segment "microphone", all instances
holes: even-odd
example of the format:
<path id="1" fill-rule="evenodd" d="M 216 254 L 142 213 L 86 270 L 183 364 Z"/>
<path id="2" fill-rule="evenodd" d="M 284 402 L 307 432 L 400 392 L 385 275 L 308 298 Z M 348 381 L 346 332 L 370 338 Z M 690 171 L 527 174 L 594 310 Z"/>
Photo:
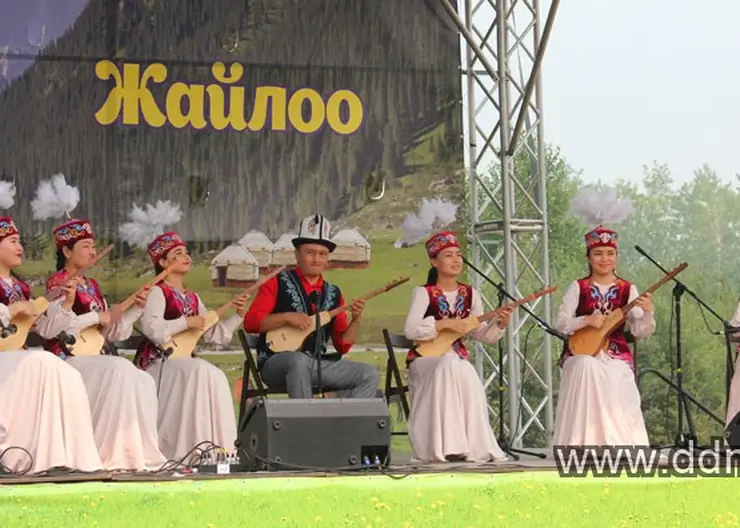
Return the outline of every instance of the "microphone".
<path id="1" fill-rule="evenodd" d="M 647 254 L 639 245 L 635 245 L 634 248 L 635 250 L 643 256 L 647 258 L 649 258 Z"/>

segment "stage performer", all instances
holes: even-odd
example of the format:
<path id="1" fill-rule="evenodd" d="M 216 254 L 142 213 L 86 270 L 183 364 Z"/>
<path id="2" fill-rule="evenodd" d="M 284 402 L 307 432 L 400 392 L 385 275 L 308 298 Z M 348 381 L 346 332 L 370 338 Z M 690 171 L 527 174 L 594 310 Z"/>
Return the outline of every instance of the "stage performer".
<path id="1" fill-rule="evenodd" d="M 725 427 L 727 428 L 738 413 L 740 413 L 740 354 L 738 354 L 736 360 L 735 370 L 731 381 L 727 405 L 726 420 Z M 737 308 L 729 324 L 735 328 L 740 327 L 740 303 Z M 740 334 L 731 334 L 731 340 L 737 344 L 738 351 L 740 349 L 740 344 L 737 343 L 740 341 Z"/>
<path id="2" fill-rule="evenodd" d="M 316 334 L 312 334 L 304 343 L 302 350 L 275 354 L 269 348 L 266 341 L 267 332 L 287 325 L 303 331 L 315 327 L 315 315 L 318 303 L 322 311 L 344 306 L 345 302 L 340 289 L 323 278 L 323 273 L 327 268 L 330 254 L 337 246 L 330 238 L 330 222 L 322 215 L 314 214 L 302 220 L 296 237 L 292 241 L 295 248 L 296 268 L 282 272 L 261 286 L 244 319 L 244 328 L 248 333 L 259 334 L 258 355 L 258 367 L 262 378 L 269 387 L 285 388 L 290 398 L 311 398 L 317 382 L 318 365 L 314 357 Z M 355 342 L 364 306 L 364 300 L 355 300 L 350 307 L 353 319 L 350 323 L 345 311 L 339 314 L 323 328 L 320 346 L 323 387 L 328 391 L 342 391 L 345 398 L 375 398 L 378 392 L 379 374 L 372 366 L 343 358 Z M 326 354 L 329 337 L 338 354 Z"/>
<path id="3" fill-rule="evenodd" d="M 479 377 L 468 359 L 468 350 L 460 338 L 442 357 L 422 357 L 412 350 L 407 357 L 408 374 L 411 403 L 408 425 L 409 437 L 415 459 L 427 462 L 450 461 L 471 461 L 482 462 L 505 460 L 506 456 L 497 443 L 490 425 L 485 390 Z M 481 296 L 478 290 L 457 281 L 463 266 L 462 254 L 456 233 L 444 230 L 431 236 L 425 244 L 431 266 L 425 286 L 414 287 L 404 331 L 406 338 L 413 341 L 426 341 L 435 339 L 441 330 L 464 330 L 463 319 L 469 316 L 479 316 L 484 313 Z M 474 339 L 491 344 L 501 339 L 509 321 L 511 309 L 504 309 L 499 317 L 483 324 L 469 335 Z"/>
<path id="4" fill-rule="evenodd" d="M 565 294 L 557 316 L 556 329 L 568 336 L 587 326 L 599 328 L 609 313 L 637 299 L 637 306 L 628 313 L 626 322 L 610 336 L 607 347 L 596 356 L 574 355 L 565 346 L 561 357 L 562 375 L 557 406 L 553 446 L 648 446 L 648 437 L 641 409 L 641 399 L 636 383 L 632 353 L 626 341 L 625 332 L 628 325 L 635 338 L 647 338 L 655 332 L 655 321 L 651 294 L 640 295 L 634 285 L 616 275 L 618 255 L 618 233 L 602 224 L 620 221 L 630 214 L 632 206 L 630 200 L 618 200 L 615 191 L 609 188 L 599 191 L 587 187 L 571 202 L 571 212 L 591 225 L 598 225 L 585 235 L 586 257 L 589 269 L 588 275 L 571 283 Z"/>
<path id="5" fill-rule="evenodd" d="M 192 261 L 185 243 L 176 232 L 170 231 L 156 236 L 148 245 L 147 250 L 156 274 L 171 268 L 168 277 L 155 287 L 147 301 L 141 321 L 142 331 L 148 338 L 138 348 L 134 363 L 157 381 L 159 394 L 159 421 L 160 447 L 168 458 L 178 460 L 188 456 L 200 442 L 210 442 L 230 451 L 234 449 L 237 434 L 234 406 L 228 381 L 223 371 L 211 363 L 199 357 L 163 359 L 163 348 L 177 334 L 192 328 L 204 328 L 207 309 L 198 294 L 185 288 L 184 279 L 191 269 Z M 220 345 L 229 344 L 243 317 L 246 299 L 233 302 L 238 312 L 224 321 L 219 322 L 206 332 L 202 338 L 205 342 Z M 148 206 L 153 219 L 170 216 L 168 223 L 176 223 L 180 219 L 179 206 L 170 202 L 158 202 L 155 207 Z M 141 243 L 134 238 L 130 241 L 135 244 Z M 127 230 L 122 225 L 121 234 Z"/>
<path id="6" fill-rule="evenodd" d="M 35 474 L 58 468 L 89 472 L 101 470 L 102 464 L 94 442 L 92 421 L 85 386 L 79 372 L 59 358 L 40 350 L 9 350 L 0 352 L 0 451 L 0 467 L 15 473 Z M 0 322 L 6 328 L 17 315 L 35 316 L 38 310 L 30 302 L 30 286 L 11 271 L 22 264 L 23 250 L 18 229 L 11 217 L 1 216 L 0 221 Z M 46 313 L 37 320 L 32 330 L 43 337 L 59 335 L 69 321 L 60 308 L 62 298 L 48 306 Z M 15 193 L 14 185 L 0 181 L 0 206 L 8 208 L 12 206 Z M 67 302 L 74 298 L 74 289 L 67 291 Z M 21 450 L 13 447 L 24 448 L 32 458 Z"/>
<path id="7" fill-rule="evenodd" d="M 158 447 L 156 413 L 156 387 L 152 380 L 141 372 L 125 357 L 100 354 L 91 356 L 74 356 L 74 345 L 66 349 L 60 339 L 52 338 L 44 341 L 44 348 L 67 362 L 80 372 L 87 390 L 94 428 L 94 437 L 104 469 L 112 471 L 155 471 L 167 461 Z M 98 325 L 108 342 L 123 341 L 130 337 L 135 322 L 140 316 L 149 291 L 145 290 L 136 297 L 137 305 L 123 313 L 117 305 L 109 307 L 96 280 L 84 275 L 68 278 L 86 268 L 96 257 L 95 238 L 90 222 L 82 219 L 71 219 L 53 228 L 57 259 L 56 272 L 48 278 L 46 286 L 47 292 L 65 284 L 75 289 L 74 301 L 65 303 L 62 308 L 69 317 L 69 323 L 62 329 L 65 333 L 77 337 L 83 330 Z M 61 213 L 68 215 L 78 205 L 79 197 L 77 189 L 67 184 L 63 175 L 59 174 L 41 183 L 32 206 L 35 218 L 41 220 L 57 216 Z"/>

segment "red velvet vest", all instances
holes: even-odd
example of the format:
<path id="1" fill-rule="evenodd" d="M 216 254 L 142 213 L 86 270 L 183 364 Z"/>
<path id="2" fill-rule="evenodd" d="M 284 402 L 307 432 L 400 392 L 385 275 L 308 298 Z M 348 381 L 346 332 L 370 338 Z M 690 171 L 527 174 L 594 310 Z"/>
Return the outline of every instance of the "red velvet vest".
<path id="1" fill-rule="evenodd" d="M 7 306 L 15 302 L 27 301 L 30 300 L 30 288 L 28 284 L 14 277 L 11 277 L 12 284 L 10 285 L 4 280 L 0 278 L 0 304 L 3 304 Z"/>
<path id="2" fill-rule="evenodd" d="M 162 290 L 165 300 L 165 304 L 164 319 L 169 321 L 177 319 L 183 316 L 187 317 L 199 315 L 199 304 L 197 295 L 193 292 L 187 291 L 183 294 L 174 288 L 163 282 L 156 285 Z M 157 359 L 161 359 L 162 354 L 150 340 L 144 339 L 138 347 L 133 363 L 139 368 L 145 370 Z"/>
<path id="3" fill-rule="evenodd" d="M 453 311 L 442 289 L 435 285 L 426 285 L 424 286 L 429 296 L 429 304 L 423 318 L 432 316 L 436 320 L 440 320 L 446 318 L 457 318 L 461 319 L 469 317 L 472 305 L 472 287 L 464 284 L 458 284 L 457 295 Z M 469 354 L 461 338 L 453 343 L 453 349 L 461 359 L 468 359 Z M 407 365 L 420 356 L 412 350 L 408 354 L 406 360 Z"/>
<path id="4" fill-rule="evenodd" d="M 575 313 L 575 317 L 582 317 L 598 312 L 605 315 L 628 304 L 631 290 L 631 283 L 623 279 L 617 277 L 615 283 L 603 295 L 597 285 L 592 283 L 590 278 L 583 278 L 578 280 L 580 293 L 578 306 Z M 625 361 L 633 368 L 633 356 L 626 339 L 625 330 L 624 323 L 610 336 L 605 352 L 612 357 Z M 572 355 L 566 345 L 560 360 L 561 364 L 566 359 Z"/>
<path id="5" fill-rule="evenodd" d="M 76 315 L 83 315 L 92 311 L 98 312 L 102 312 L 106 310 L 106 303 L 101 290 L 97 282 L 93 279 L 85 277 L 86 286 L 80 285 L 77 286 L 76 297 L 73 305 L 72 310 Z M 61 285 L 67 280 L 68 274 L 67 270 L 60 270 L 48 278 L 46 288 L 47 294 L 53 289 Z M 45 349 L 64 359 L 69 356 L 73 356 L 74 354 L 66 354 L 62 348 L 58 339 L 54 338 L 45 340 L 44 345 Z"/>
<path id="6" fill-rule="evenodd" d="M 11 277 L 11 284 L 9 284 L 4 280 L 0 279 L 0 303 L 8 306 L 12 303 L 26 301 L 30 300 L 30 288 L 28 284 L 14 277 Z M 27 347 L 24 343 L 24 349 Z"/>

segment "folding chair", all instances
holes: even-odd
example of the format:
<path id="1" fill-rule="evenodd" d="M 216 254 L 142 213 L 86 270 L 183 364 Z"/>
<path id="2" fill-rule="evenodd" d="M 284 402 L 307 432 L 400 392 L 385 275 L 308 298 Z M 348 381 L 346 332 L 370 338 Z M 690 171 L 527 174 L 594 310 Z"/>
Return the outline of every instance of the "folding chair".
<path id="1" fill-rule="evenodd" d="M 409 350 L 414 344 L 402 335 L 390 333 L 387 329 L 383 329 L 382 332 L 388 356 L 387 363 L 384 394 L 387 403 L 390 407 L 391 397 L 396 397 L 399 403 L 405 419 L 408 421 L 410 411 L 410 407 L 407 396 L 409 390 L 408 385 L 404 385 L 401 373 L 395 353 L 395 348 Z M 403 432 L 393 432 L 394 435 L 407 434 L 404 430 Z"/>

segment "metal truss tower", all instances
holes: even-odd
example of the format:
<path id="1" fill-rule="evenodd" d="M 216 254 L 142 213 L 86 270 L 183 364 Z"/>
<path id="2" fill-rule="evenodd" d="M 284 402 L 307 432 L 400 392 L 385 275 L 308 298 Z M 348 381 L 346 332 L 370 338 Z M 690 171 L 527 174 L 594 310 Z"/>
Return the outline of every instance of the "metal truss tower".
<path id="1" fill-rule="evenodd" d="M 541 20 L 544 13 L 540 0 L 460 0 L 462 13 L 448 0 L 439 0 L 461 34 L 464 45 L 463 85 L 465 90 L 467 163 L 468 173 L 469 256 L 473 264 L 518 299 L 549 285 L 550 275 L 549 263 L 546 170 L 546 150 L 542 112 L 541 63 L 560 0 L 551 0 L 544 28 Z M 526 351 L 522 345 L 532 318 L 521 310 L 513 315 L 505 336 L 503 372 L 498 373 L 498 347 L 476 346 L 475 364 L 490 396 L 503 389 L 508 399 L 508 428 L 505 433 L 511 447 L 523 447 L 525 434 L 528 446 L 550 447 L 553 419 L 552 372 L 552 343 L 549 335 L 538 330 Z M 471 274 L 472 284 L 482 293 L 486 310 L 498 305 L 497 291 L 475 274 Z M 547 296 L 527 305 L 531 310 L 549 323 L 551 319 L 551 298 Z M 489 408 L 496 417 L 498 406 L 489 404 Z"/>

